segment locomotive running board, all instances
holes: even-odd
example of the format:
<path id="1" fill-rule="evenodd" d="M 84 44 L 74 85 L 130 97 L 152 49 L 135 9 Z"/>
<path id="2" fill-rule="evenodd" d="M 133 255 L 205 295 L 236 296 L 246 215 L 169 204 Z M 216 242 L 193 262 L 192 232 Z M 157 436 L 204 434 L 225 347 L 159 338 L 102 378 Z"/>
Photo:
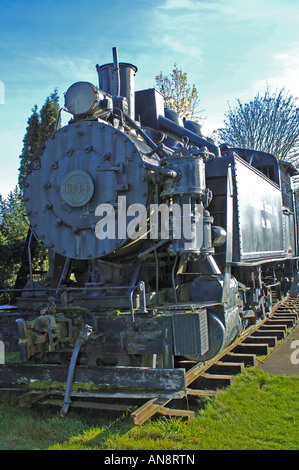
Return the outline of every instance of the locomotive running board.
<path id="1" fill-rule="evenodd" d="M 130 394 L 129 389 L 134 390 L 136 396 L 140 393 L 140 397 L 144 397 L 144 391 L 147 391 L 147 396 L 157 397 L 160 393 L 168 397 L 174 397 L 177 392 L 186 392 L 186 388 L 185 369 L 181 368 L 169 369 L 158 369 L 142 367 L 94 367 L 78 366 L 75 368 L 74 383 L 89 383 L 103 387 L 102 396 L 109 396 L 113 395 L 116 388 L 119 392 L 118 396 L 120 397 L 122 392 L 127 396 Z M 0 365 L 0 389 L 11 389 L 28 387 L 38 381 L 47 381 L 65 383 L 67 378 L 67 370 L 65 366 L 61 365 L 37 365 L 11 364 Z M 113 389 L 109 391 L 109 386 Z"/>

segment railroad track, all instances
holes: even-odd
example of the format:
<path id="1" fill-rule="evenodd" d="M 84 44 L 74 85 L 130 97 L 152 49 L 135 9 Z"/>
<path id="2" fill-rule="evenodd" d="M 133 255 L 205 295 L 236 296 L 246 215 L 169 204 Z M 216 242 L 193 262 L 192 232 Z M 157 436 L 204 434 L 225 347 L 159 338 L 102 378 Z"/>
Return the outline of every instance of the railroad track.
<path id="1" fill-rule="evenodd" d="M 276 303 L 271 311 L 265 319 L 250 327 L 232 343 L 211 360 L 204 363 L 193 363 L 187 360 L 176 365 L 181 372 L 184 368 L 184 382 L 179 391 L 160 390 L 151 391 L 139 389 L 125 391 L 120 389 L 95 391 L 73 391 L 71 395 L 73 408 L 93 408 L 109 413 L 131 412 L 131 417 L 134 425 L 141 425 L 156 414 L 190 418 L 194 417 L 195 412 L 184 407 L 192 397 L 198 397 L 217 396 L 218 390 L 231 385 L 236 375 L 242 372 L 246 366 L 257 366 L 259 356 L 267 356 L 273 348 L 283 340 L 290 330 L 294 328 L 299 320 L 299 299 L 287 297 Z M 57 389 L 51 390 L 32 389 L 22 385 L 6 386 L 0 385 L 0 390 L 22 390 L 26 392 L 19 397 L 19 405 L 24 408 L 35 404 L 42 405 L 61 406 L 64 401 L 60 398 L 65 392 Z M 17 373 L 22 374 L 21 365 L 13 364 L 7 366 L 6 375 Z M 126 373 L 125 367 L 122 373 Z M 155 373 L 155 369 L 150 372 Z"/>
<path id="2" fill-rule="evenodd" d="M 212 359 L 204 364 L 197 364 L 186 371 L 186 397 L 194 397 L 217 396 L 217 390 L 230 386 L 234 379 L 235 375 L 241 373 L 246 366 L 256 366 L 258 363 L 258 356 L 266 356 L 271 352 L 273 347 L 277 346 L 286 336 L 290 330 L 294 328 L 299 321 L 299 299 L 287 297 L 275 304 L 270 313 L 265 319 L 250 327 L 231 344 Z M 190 418 L 194 417 L 195 413 L 189 410 L 172 409 L 167 406 L 172 401 L 161 396 L 146 403 L 132 414 L 133 421 L 135 425 L 140 425 L 157 413 L 170 416 L 184 416 Z"/>

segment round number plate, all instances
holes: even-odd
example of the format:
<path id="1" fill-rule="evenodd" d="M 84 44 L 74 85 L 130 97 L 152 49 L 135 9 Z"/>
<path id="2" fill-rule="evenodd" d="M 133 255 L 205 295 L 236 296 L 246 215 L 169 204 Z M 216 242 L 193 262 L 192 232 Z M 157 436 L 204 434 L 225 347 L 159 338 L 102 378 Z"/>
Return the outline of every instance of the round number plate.
<path id="1" fill-rule="evenodd" d="M 63 179 L 61 185 L 61 195 L 64 201 L 71 206 L 76 207 L 80 207 L 86 204 L 91 198 L 93 194 L 94 190 L 94 185 L 92 179 L 88 173 L 84 171 L 80 170 L 73 170 L 66 175 Z"/>

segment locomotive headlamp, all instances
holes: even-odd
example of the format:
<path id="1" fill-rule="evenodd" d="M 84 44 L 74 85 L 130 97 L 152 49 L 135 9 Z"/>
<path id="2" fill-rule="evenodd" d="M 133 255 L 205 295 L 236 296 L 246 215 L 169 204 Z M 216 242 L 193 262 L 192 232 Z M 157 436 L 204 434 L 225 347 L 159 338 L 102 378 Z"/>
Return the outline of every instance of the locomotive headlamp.
<path id="1" fill-rule="evenodd" d="M 88 82 L 77 82 L 71 85 L 65 94 L 65 105 L 68 110 L 74 115 L 84 115 L 91 114 L 94 109 L 98 104 L 101 97 L 98 89 L 92 84 Z"/>

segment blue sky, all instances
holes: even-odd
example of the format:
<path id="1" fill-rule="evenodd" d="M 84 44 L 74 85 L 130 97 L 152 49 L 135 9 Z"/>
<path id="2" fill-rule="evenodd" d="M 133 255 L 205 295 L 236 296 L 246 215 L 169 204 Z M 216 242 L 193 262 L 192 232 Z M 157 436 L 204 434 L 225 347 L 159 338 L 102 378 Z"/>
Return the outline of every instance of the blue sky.
<path id="1" fill-rule="evenodd" d="M 207 135 L 216 128 L 221 127 L 228 104 L 234 105 L 238 97 L 243 102 L 254 97 L 258 91 L 264 91 L 268 82 L 274 89 L 285 87 L 295 96 L 299 96 L 299 0 L 83 0 L 21 0 L 0 0 L 0 193 L 5 197 L 17 184 L 19 160 L 28 119 L 35 103 L 40 110 L 46 98 L 54 89 L 58 87 L 61 107 L 64 103 L 63 94 L 72 83 L 82 80 L 98 84 L 95 65 L 112 61 L 112 47 L 117 46 L 119 61 L 132 63 L 138 67 L 136 78 L 136 90 L 153 87 L 156 75 L 162 70 L 165 74 L 170 73 L 175 62 L 188 74 L 188 81 L 195 84 L 199 92 L 200 101 L 199 106 L 205 119 L 202 132 Z"/>

